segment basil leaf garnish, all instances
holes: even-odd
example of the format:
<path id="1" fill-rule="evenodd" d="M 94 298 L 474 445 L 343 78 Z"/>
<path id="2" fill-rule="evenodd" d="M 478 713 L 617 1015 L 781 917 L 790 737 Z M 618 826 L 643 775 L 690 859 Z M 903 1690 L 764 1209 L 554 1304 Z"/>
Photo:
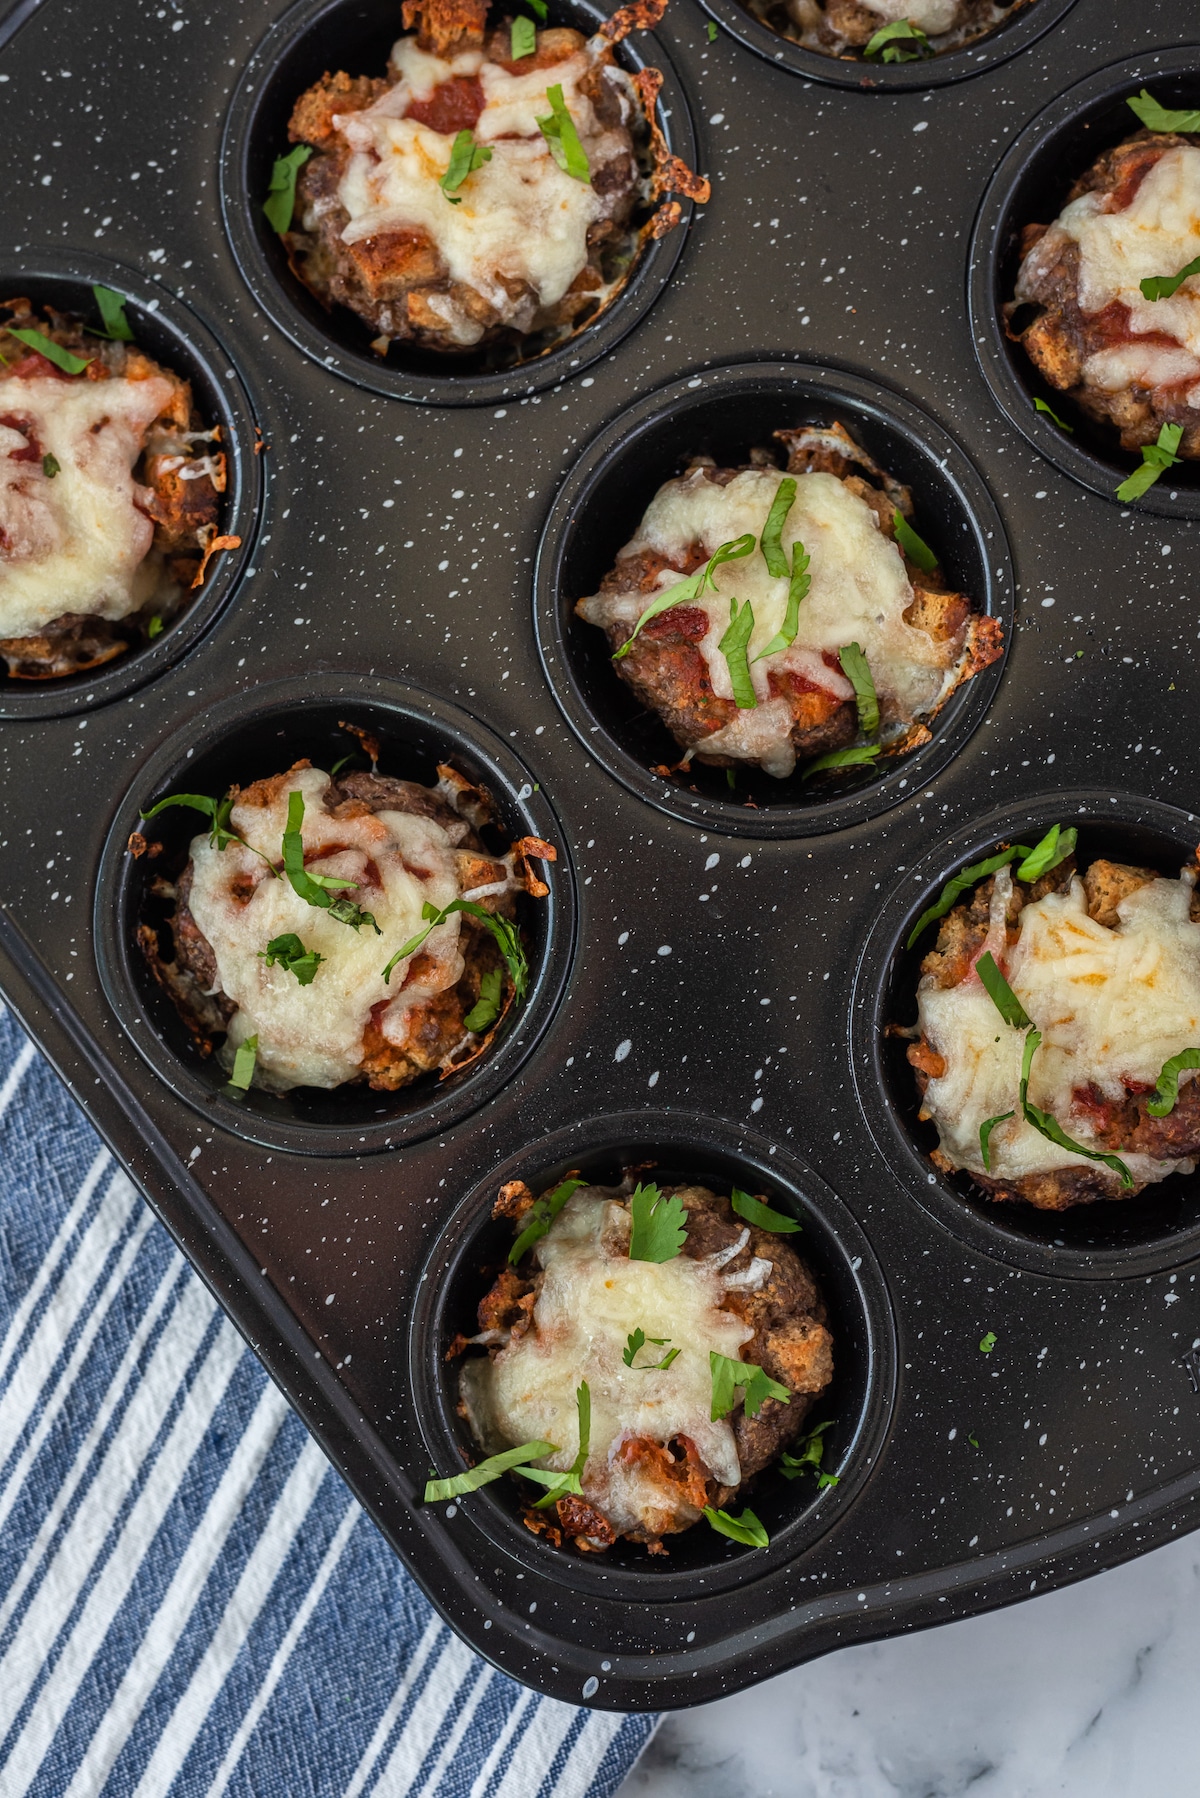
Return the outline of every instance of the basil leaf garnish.
<path id="1" fill-rule="evenodd" d="M 82 358 L 60 345 L 41 331 L 27 327 L 10 326 L 5 327 L 9 334 L 40 354 L 68 375 L 79 375 L 95 358 Z"/>
<path id="2" fill-rule="evenodd" d="M 779 484 L 760 538 L 760 547 L 769 572 L 775 578 L 786 578 L 789 573 L 789 564 L 782 546 L 781 536 L 784 523 L 796 497 L 797 485 L 795 478 L 785 477 Z"/>
<path id="3" fill-rule="evenodd" d="M 857 643 L 851 643 L 839 651 L 839 660 L 844 672 L 854 688 L 860 726 L 865 735 L 872 735 L 877 731 L 879 723 L 879 709 L 876 691 L 865 653 Z"/>
<path id="4" fill-rule="evenodd" d="M 1144 87 L 1138 96 L 1126 99 L 1126 103 L 1147 129 L 1156 132 L 1187 133 L 1200 132 L 1200 110 L 1173 110 L 1163 107 Z"/>
<path id="5" fill-rule="evenodd" d="M 297 144 L 287 155 L 275 159 L 270 180 L 267 198 L 263 205 L 263 212 L 272 228 L 281 236 L 289 231 L 294 214 L 296 181 L 300 170 L 313 154 L 311 147 Z"/>
<path id="6" fill-rule="evenodd" d="M 1192 1047 L 1184 1050 L 1168 1059 L 1164 1064 L 1157 1081 L 1154 1097 L 1147 1102 L 1146 1111 L 1157 1119 L 1169 1115 L 1177 1101 L 1180 1075 L 1184 1070 L 1200 1069 L 1200 1048 Z"/>
<path id="7" fill-rule="evenodd" d="M 471 129 L 465 129 L 458 132 L 454 140 L 448 167 L 439 184 L 451 204 L 460 204 L 461 200 L 453 197 L 470 175 L 492 159 L 492 149 L 485 145 L 476 145 Z M 532 34 L 534 28 L 529 20 L 517 20 L 514 24 L 514 35 L 517 24 L 526 24 Z"/>
<path id="8" fill-rule="evenodd" d="M 536 120 L 557 166 L 570 177 L 585 183 L 590 183 L 590 167 L 573 120 L 565 104 L 561 84 L 556 84 L 546 89 L 546 97 L 552 109 L 550 118 Z"/>
<path id="9" fill-rule="evenodd" d="M 800 541 L 793 543 L 790 581 L 784 622 L 780 630 L 754 658 L 756 662 L 790 647 L 798 634 L 800 602 L 807 596 L 811 583 L 809 568 L 810 559 Z"/>
<path id="10" fill-rule="evenodd" d="M 1177 424 L 1162 425 L 1156 444 L 1141 446 L 1142 464 L 1115 489 L 1117 499 L 1127 502 L 1140 498 L 1155 484 L 1167 469 L 1180 463 L 1182 459 L 1176 453 L 1182 437 L 1183 427 Z"/>
<path id="11" fill-rule="evenodd" d="M 755 709 L 758 703 L 748 663 L 748 647 L 754 626 L 753 610 L 749 602 L 739 606 L 737 598 L 730 598 L 730 621 L 718 644 L 719 651 L 724 655 L 727 663 L 734 700 L 739 709 Z"/>
<path id="12" fill-rule="evenodd" d="M 913 563 L 924 572 L 931 572 L 938 567 L 938 558 L 897 509 L 893 514 L 893 523 L 895 538 L 902 550 Z"/>

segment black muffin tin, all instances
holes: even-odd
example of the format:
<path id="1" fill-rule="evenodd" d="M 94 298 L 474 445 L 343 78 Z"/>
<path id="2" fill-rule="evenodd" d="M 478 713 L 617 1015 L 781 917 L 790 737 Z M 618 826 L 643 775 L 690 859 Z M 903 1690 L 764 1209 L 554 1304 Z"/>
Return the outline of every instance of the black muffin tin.
<path id="1" fill-rule="evenodd" d="M 278 56 L 303 80 L 387 49 L 400 8 L 365 0 L 203 10 L 22 2 L 0 19 L 6 290 L 52 299 L 100 280 L 127 293 L 137 328 L 228 422 L 239 550 L 172 632 L 101 679 L 0 692 L 5 784 L 0 986 L 435 1605 L 475 1648 L 540 1691 L 609 1709 L 651 1709 L 713 1698 L 834 1647 L 994 1607 L 1130 1557 L 1198 1521 L 1200 1405 L 1187 1359 L 1200 1336 L 1200 1178 L 1058 1219 L 993 1207 L 933 1171 L 892 1024 L 912 1021 L 915 962 L 902 940 L 933 890 L 1002 837 L 1073 822 L 1085 853 L 1129 854 L 1171 872 L 1198 840 L 1192 469 L 1126 508 L 1110 492 L 1133 462 L 1096 435 L 1064 446 L 1032 406 L 1037 382 L 996 331 L 1016 225 L 1040 215 L 1110 133 L 1136 128 L 1119 102 L 1143 84 L 1176 105 L 1200 95 L 1200 43 L 1184 0 L 1130 10 L 1113 0 L 1036 0 L 990 41 L 941 61 L 872 71 L 797 53 L 724 0 L 673 0 L 661 27 L 622 52 L 665 68 L 671 142 L 713 178 L 713 199 L 655 250 L 613 311 L 546 360 L 508 370 L 376 362 L 344 318 L 329 323 L 295 289 L 256 211 L 288 102 Z M 507 1484 L 449 1506 L 419 1502 L 427 1472 L 452 1473 L 465 1443 L 444 1356 L 501 1244 L 490 1201 L 503 1179 L 548 1183 L 572 1166 L 604 1180 L 651 1160 L 661 1175 L 748 1186 L 796 1215 L 832 1308 L 837 1375 L 821 1406 L 836 1486 L 766 1476 L 753 1498 L 773 1536 L 763 1552 L 697 1530 L 662 1560 L 555 1552 L 522 1528 Z M 346 753 L 345 720 L 379 732 L 386 770 L 426 777 L 444 756 L 493 788 L 502 826 L 555 842 L 551 900 L 526 905 L 532 998 L 487 1059 L 455 1080 L 398 1094 L 229 1098 L 190 1050 L 130 949 L 147 879 L 122 848 L 140 809 L 162 794 Z M 570 604 L 598 581 L 656 486 L 698 450 L 734 460 L 801 420 L 842 420 L 915 490 L 919 528 L 1009 638 L 1007 658 L 958 694 L 916 756 L 834 785 L 656 776 L 669 745 L 616 682 Z M 178 854 L 189 824 L 170 812 L 155 827 Z"/>

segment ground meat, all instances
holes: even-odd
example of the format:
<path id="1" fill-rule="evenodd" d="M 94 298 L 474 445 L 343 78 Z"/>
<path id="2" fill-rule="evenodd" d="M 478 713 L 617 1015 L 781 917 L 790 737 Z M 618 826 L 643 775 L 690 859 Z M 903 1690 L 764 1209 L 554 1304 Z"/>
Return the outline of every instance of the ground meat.
<path id="1" fill-rule="evenodd" d="M 845 60 L 862 60 L 864 48 L 885 24 L 897 15 L 892 11 L 876 10 L 862 0 L 743 0 L 750 14 L 792 41 L 823 54 Z M 979 41 L 1004 24 L 1032 0 L 1011 0 L 1007 5 L 998 0 L 956 0 L 953 5 L 937 11 L 939 27 L 928 31 L 929 50 L 938 55 Z M 921 10 L 918 6 L 911 15 L 915 23 L 921 23 Z M 879 59 L 873 56 L 865 65 L 869 69 Z M 911 51 L 912 46 L 899 43 L 899 49 Z"/>
<path id="2" fill-rule="evenodd" d="M 25 382 L 50 378 L 64 384 L 117 380 L 139 382 L 151 377 L 170 384 L 171 396 L 158 418 L 145 430 L 143 451 L 131 473 L 139 491 L 138 508 L 155 525 L 146 561 L 154 570 L 150 595 L 135 611 L 115 619 L 75 609 L 50 619 L 32 632 L 0 639 L 0 654 L 11 678 L 42 681 L 93 670 L 150 641 L 187 603 L 215 550 L 237 546 L 238 539 L 217 537 L 221 498 L 226 488 L 226 458 L 219 446 L 219 431 L 208 431 L 194 404 L 189 383 L 151 359 L 133 343 L 106 340 L 85 332 L 83 321 L 20 299 L 5 302 L 6 320 L 0 331 L 0 420 L 18 444 L 0 452 L 0 586 L 6 560 L 14 569 L 36 564 L 39 550 L 20 544 L 5 526 L 10 510 L 22 504 L 20 465 L 30 464 L 27 482 L 57 478 L 43 468 L 43 445 L 35 440 L 22 397 Z M 35 330 L 88 363 L 84 371 L 70 376 L 12 333 L 12 329 Z M 48 542 L 41 553 L 54 554 L 55 546 Z"/>
<path id="3" fill-rule="evenodd" d="M 1101 370 L 1087 367 L 1090 358 L 1129 344 L 1163 351 L 1172 365 L 1180 360 L 1181 342 L 1168 332 L 1148 328 L 1148 320 L 1134 325 L 1128 304 L 1117 298 L 1099 310 L 1083 311 L 1080 299 L 1081 244 L 1058 224 L 1029 223 L 1024 227 L 1021 244 L 1022 260 L 1013 300 L 1004 308 L 1009 336 L 1020 343 L 1046 382 L 1076 404 L 1087 417 L 1119 431 L 1121 448 L 1131 451 L 1156 442 L 1163 424 L 1178 424 L 1184 431 L 1176 453 L 1185 458 L 1200 458 L 1200 420 L 1189 398 L 1200 381 L 1200 369 L 1181 375 L 1163 365 L 1170 377 L 1153 386 L 1134 379 L 1112 390 L 1100 385 Z M 1067 204 L 1093 193 L 1103 197 L 1105 213 L 1120 212 L 1132 202 L 1145 178 L 1166 153 L 1180 146 L 1200 147 L 1200 135 L 1140 131 L 1102 154 L 1069 191 Z M 1189 258 L 1190 248 L 1158 273 L 1171 274 Z"/>
<path id="4" fill-rule="evenodd" d="M 1163 1160 L 1200 1157 L 1200 1082 L 1182 1085 L 1174 1108 L 1165 1118 L 1153 1118 L 1145 1108 L 1155 1089 L 1128 1090 L 1124 1103 L 1108 1101 L 1096 1090 L 1075 1093 L 1075 1104 L 1087 1113 L 1095 1138 L 1088 1143 L 1110 1154 L 1140 1154 Z M 1149 1180 L 1124 1189 L 1102 1164 L 1029 1173 L 1009 1181 L 971 1170 L 971 1178 L 995 1202 L 1024 1202 L 1039 1210 L 1060 1211 L 1097 1201 L 1134 1196 Z M 921 974 L 942 989 L 954 988 L 968 976 L 987 935 L 996 877 L 989 876 L 941 920 L 935 947 L 924 955 Z M 1081 875 L 1090 918 L 1111 930 L 1119 922 L 1116 907 L 1132 893 L 1159 877 L 1154 870 L 1098 858 Z M 1010 947 L 1017 941 L 1020 911 L 1050 892 L 1067 889 L 1075 872 L 1075 858 L 1071 856 L 1033 884 L 1014 880 L 1006 909 L 1006 936 Z M 922 1034 L 905 1051 L 922 1098 L 930 1080 L 942 1078 L 947 1064 Z M 931 1152 L 932 1163 L 948 1175 L 961 1171 L 939 1147 Z M 1200 893 L 1193 891 L 1190 903 L 1191 920 L 1200 923 Z"/>

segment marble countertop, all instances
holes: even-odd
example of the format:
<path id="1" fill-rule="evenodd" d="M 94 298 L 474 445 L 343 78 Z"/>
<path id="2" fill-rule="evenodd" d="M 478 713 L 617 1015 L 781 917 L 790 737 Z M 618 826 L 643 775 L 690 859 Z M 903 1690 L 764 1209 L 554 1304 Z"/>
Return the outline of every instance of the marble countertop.
<path id="1" fill-rule="evenodd" d="M 888 1641 L 847 1648 L 739 1695 L 667 1717 L 617 1798 L 961 1798 L 1143 1798 L 1187 1798 L 1200 1790 L 1196 1670 L 1200 1662 L 1200 1537 L 1187 1535 L 1123 1567 L 999 1612 Z"/>

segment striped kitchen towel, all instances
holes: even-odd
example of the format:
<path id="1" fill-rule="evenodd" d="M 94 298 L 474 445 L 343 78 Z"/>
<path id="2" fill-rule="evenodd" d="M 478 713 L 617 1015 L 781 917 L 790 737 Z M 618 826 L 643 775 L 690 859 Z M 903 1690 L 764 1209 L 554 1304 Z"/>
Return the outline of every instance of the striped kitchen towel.
<path id="1" fill-rule="evenodd" d="M 15 1798 L 537 1798 L 603 1798 L 619 1785 L 654 1726 L 651 1719 L 583 1711 L 532 1693 L 482 1663 L 438 1619 L 38 1054 L 0 1006 L 0 1795 Z"/>

